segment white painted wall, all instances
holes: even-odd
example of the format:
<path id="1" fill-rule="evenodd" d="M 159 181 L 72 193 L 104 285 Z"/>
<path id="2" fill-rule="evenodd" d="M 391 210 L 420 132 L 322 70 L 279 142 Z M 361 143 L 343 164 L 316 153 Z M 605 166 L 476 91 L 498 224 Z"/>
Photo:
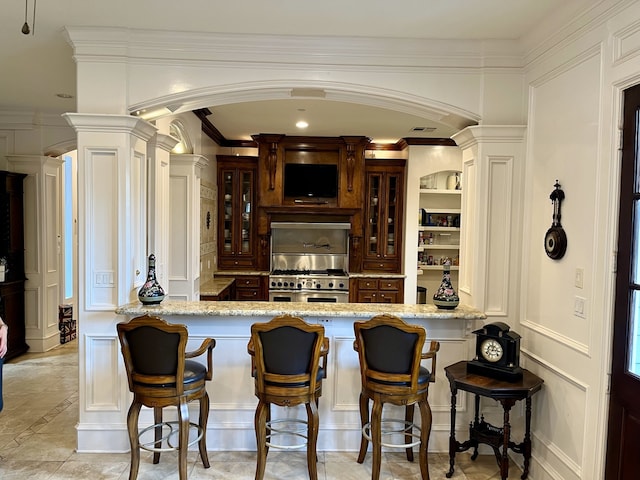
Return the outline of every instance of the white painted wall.
<path id="1" fill-rule="evenodd" d="M 605 457 L 608 373 L 610 366 L 614 274 L 612 268 L 616 245 L 619 162 L 617 147 L 621 92 L 624 87 L 640 82 L 640 4 L 636 2 L 602 2 L 594 15 L 611 8 L 612 17 L 573 37 L 563 36 L 550 39 L 538 49 L 540 57 L 530 56 L 526 69 L 529 107 L 525 186 L 523 193 L 525 201 L 521 309 L 518 329 L 523 336 L 523 355 L 526 367 L 545 379 L 543 391 L 534 399 L 533 470 L 535 479 L 602 479 Z M 557 178 L 567 196 L 562 206 L 562 225 L 567 233 L 568 245 L 565 257 L 557 262 L 547 258 L 543 250 L 543 238 L 552 221 L 552 207 L 549 197 Z M 573 315 L 575 296 L 586 298 L 586 318 Z M 578 288 L 575 284 L 576 269 L 584 269 L 584 287 Z"/>

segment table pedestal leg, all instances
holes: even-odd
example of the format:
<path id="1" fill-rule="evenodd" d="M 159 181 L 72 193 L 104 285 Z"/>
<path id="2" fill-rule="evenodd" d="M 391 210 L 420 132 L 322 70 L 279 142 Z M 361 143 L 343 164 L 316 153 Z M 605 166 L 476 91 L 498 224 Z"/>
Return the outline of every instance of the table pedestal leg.
<path id="1" fill-rule="evenodd" d="M 510 424 L 509 415 L 511 407 L 515 404 L 515 400 L 510 399 L 506 399 L 499 402 L 502 404 L 504 412 L 503 438 L 502 453 L 499 460 L 499 462 L 502 480 L 506 480 L 508 478 L 509 460 L 508 453 L 510 437 Z"/>
<path id="2" fill-rule="evenodd" d="M 457 450 L 457 442 L 455 436 L 455 429 L 456 407 L 456 399 L 457 389 L 453 388 L 451 390 L 452 393 L 451 398 L 451 427 L 449 441 L 449 453 L 450 461 L 449 459 L 450 468 L 446 475 L 447 478 L 451 478 L 454 472 L 455 454 Z"/>
<path id="3" fill-rule="evenodd" d="M 522 447 L 522 451 L 524 459 L 524 466 L 523 473 L 520 479 L 524 480 L 528 477 L 530 460 L 531 454 L 531 438 L 530 434 L 531 420 L 531 398 L 527 396 L 526 400 L 525 421 L 525 434 L 523 443 Z"/>

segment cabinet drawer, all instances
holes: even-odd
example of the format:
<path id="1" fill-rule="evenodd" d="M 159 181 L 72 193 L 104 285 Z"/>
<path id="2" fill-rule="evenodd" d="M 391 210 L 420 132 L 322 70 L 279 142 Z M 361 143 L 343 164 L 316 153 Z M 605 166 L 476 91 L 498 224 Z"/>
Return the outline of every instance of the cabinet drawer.
<path id="1" fill-rule="evenodd" d="M 377 290 L 378 288 L 378 283 L 377 279 L 358 279 L 357 288 L 359 290 Z"/>
<path id="2" fill-rule="evenodd" d="M 232 269 L 236 268 L 247 269 L 254 269 L 254 259 L 249 257 L 245 258 L 239 258 L 237 257 L 229 258 L 219 257 L 219 267 L 222 269 Z"/>
<path id="3" fill-rule="evenodd" d="M 380 279 L 379 282 L 379 288 L 380 290 L 391 291 L 399 291 L 401 288 L 401 282 L 403 281 L 396 279 Z"/>
<path id="4" fill-rule="evenodd" d="M 249 276 L 245 277 L 236 277 L 235 283 L 236 289 L 248 289 L 255 288 L 259 289 L 261 286 L 261 278 L 258 276 Z"/>
<path id="5" fill-rule="evenodd" d="M 389 272 L 394 273 L 398 271 L 398 266 L 396 261 L 378 260 L 364 260 L 363 263 L 363 270 L 373 272 Z"/>
<path id="6" fill-rule="evenodd" d="M 264 300 L 261 298 L 260 289 L 250 288 L 236 288 L 236 299 L 240 301 L 245 301 Z"/>

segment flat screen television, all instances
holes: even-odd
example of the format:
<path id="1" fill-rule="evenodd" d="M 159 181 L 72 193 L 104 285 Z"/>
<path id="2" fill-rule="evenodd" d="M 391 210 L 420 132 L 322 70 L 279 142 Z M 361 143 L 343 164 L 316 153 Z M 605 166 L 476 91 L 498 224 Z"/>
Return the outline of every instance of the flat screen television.
<path id="1" fill-rule="evenodd" d="M 284 197 L 327 198 L 336 198 L 338 187 L 338 174 L 337 165 L 331 164 L 308 164 L 288 163 L 284 165 Z"/>

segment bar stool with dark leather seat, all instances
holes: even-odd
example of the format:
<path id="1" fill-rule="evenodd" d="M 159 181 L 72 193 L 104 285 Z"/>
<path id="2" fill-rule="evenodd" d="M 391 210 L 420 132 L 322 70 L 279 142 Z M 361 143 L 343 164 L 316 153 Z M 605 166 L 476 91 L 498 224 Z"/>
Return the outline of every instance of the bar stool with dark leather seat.
<path id="1" fill-rule="evenodd" d="M 316 448 L 319 425 L 318 404 L 321 395 L 322 379 L 326 377 L 326 359 L 329 349 L 329 341 L 324 336 L 324 327 L 320 325 L 310 325 L 298 317 L 283 315 L 264 323 L 252 324 L 248 351 L 252 358 L 252 373 L 255 379 L 255 395 L 259 399 L 255 414 L 255 424 L 257 447 L 257 462 L 255 480 L 263 480 L 269 447 L 290 450 L 307 447 L 307 461 L 310 480 L 317 480 L 317 459 Z M 287 407 L 305 404 L 308 419 L 271 419 L 271 404 Z M 295 428 L 301 424 L 306 424 L 306 429 Z M 304 442 L 295 442 L 301 438 Z"/>
<path id="2" fill-rule="evenodd" d="M 128 378 L 129 388 L 134 397 L 128 412 L 127 424 L 131 448 L 131 462 L 129 480 L 135 480 L 138 474 L 140 458 L 140 448 L 153 452 L 153 463 L 157 464 L 163 451 L 178 450 L 179 480 L 187 480 L 187 449 L 198 441 L 200 455 L 205 469 L 210 467 L 206 447 L 206 428 L 210 403 L 205 383 L 212 378 L 212 352 L 216 341 L 207 337 L 196 351 L 186 352 L 188 333 L 186 325 L 171 324 L 155 316 L 145 315 L 117 325 L 117 330 Z M 139 431 L 138 420 L 142 405 L 154 408 L 154 425 Z M 162 408 L 169 406 L 177 406 L 178 422 L 162 422 Z M 199 400 L 199 424 L 189 422 L 188 402 L 193 400 Z M 207 352 L 207 366 L 193 360 L 187 360 L 201 355 Z M 148 442 L 141 442 L 141 437 L 150 430 L 154 430 L 154 439 Z M 189 442 L 190 429 L 197 431 L 196 438 Z M 179 439 L 175 445 L 175 436 Z"/>
<path id="3" fill-rule="evenodd" d="M 363 464 L 370 440 L 373 452 L 372 473 L 372 480 L 378 480 L 380 475 L 382 447 L 395 448 L 405 448 L 408 461 L 413 461 L 413 446 L 419 445 L 419 461 L 422 480 L 429 480 L 427 449 L 431 426 L 431 411 L 428 401 L 428 384 L 435 381 L 436 354 L 439 349 L 439 342 L 431 341 L 429 352 L 422 353 L 426 338 L 425 329 L 420 326 L 407 324 L 400 318 L 389 315 L 378 315 L 367 321 L 354 323 L 355 338 L 354 347 L 359 356 L 362 388 L 360 396 L 360 410 L 362 429 L 361 445 L 357 462 Z M 382 418 L 383 407 L 385 403 L 405 406 L 405 420 Z M 419 406 L 421 421 L 419 426 L 413 423 L 415 403 Z M 431 372 L 421 365 L 422 359 L 431 359 Z M 390 443 L 399 436 L 404 439 L 404 443 Z M 369 421 L 369 400 L 374 401 Z M 414 433 L 414 429 L 420 431 L 419 435 Z"/>

